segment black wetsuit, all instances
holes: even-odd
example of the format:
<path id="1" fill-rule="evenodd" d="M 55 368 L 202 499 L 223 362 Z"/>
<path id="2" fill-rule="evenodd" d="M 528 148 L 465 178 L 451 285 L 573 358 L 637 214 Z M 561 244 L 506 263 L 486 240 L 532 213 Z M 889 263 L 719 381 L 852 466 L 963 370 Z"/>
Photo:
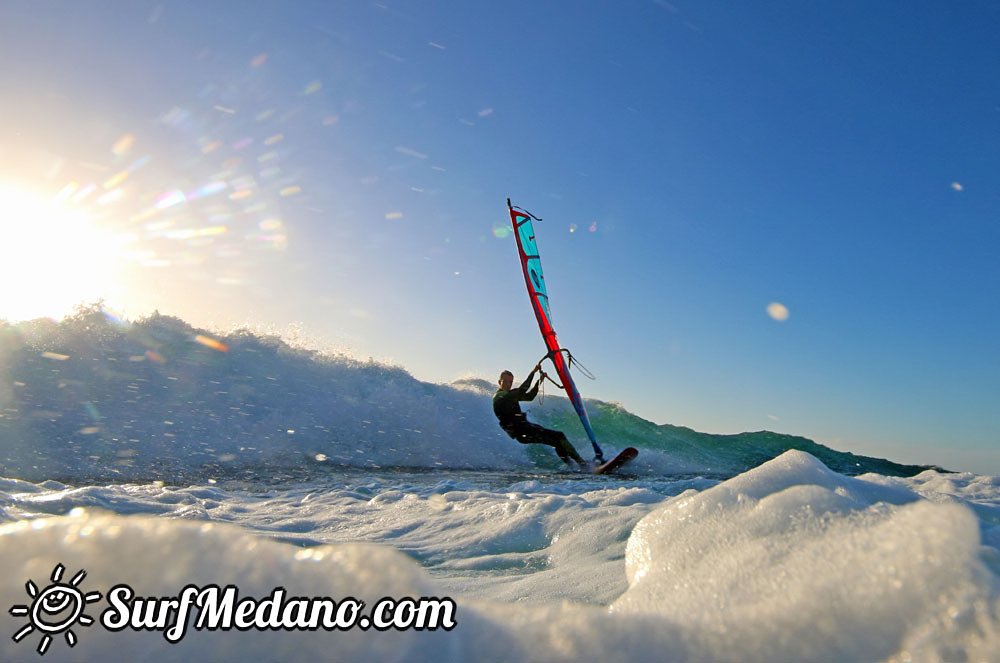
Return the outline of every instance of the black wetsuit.
<path id="1" fill-rule="evenodd" d="M 532 401 L 537 394 L 540 381 L 531 388 L 532 374 L 519 386 L 508 391 L 498 390 L 493 397 L 493 408 L 502 429 L 512 438 L 523 444 L 538 443 L 554 447 L 558 455 L 568 465 L 571 459 L 581 464 L 585 463 L 562 432 L 548 429 L 528 421 L 520 406 L 520 401 Z"/>

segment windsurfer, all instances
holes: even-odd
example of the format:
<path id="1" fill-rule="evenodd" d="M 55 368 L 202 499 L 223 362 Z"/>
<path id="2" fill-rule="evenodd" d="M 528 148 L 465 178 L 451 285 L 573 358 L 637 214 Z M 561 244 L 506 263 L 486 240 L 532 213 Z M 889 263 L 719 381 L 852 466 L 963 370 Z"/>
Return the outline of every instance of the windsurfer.
<path id="1" fill-rule="evenodd" d="M 528 421 L 520 406 L 520 401 L 532 401 L 537 394 L 541 381 L 546 375 L 542 371 L 540 380 L 532 386 L 533 377 L 542 370 L 539 362 L 532 370 L 524 382 L 518 388 L 513 388 L 514 374 L 507 370 L 503 371 L 499 378 L 499 388 L 493 398 L 493 408 L 502 429 L 512 438 L 523 444 L 537 443 L 554 447 L 559 457 L 569 466 L 571 459 L 577 463 L 581 469 L 588 470 L 587 464 L 562 432 L 548 429 Z"/>

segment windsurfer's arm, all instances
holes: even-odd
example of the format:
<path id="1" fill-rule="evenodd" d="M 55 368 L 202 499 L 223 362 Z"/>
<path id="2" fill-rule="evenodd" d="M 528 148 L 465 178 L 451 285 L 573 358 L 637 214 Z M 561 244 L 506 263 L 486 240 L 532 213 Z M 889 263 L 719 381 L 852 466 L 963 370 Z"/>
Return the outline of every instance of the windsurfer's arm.
<path id="1" fill-rule="evenodd" d="M 537 364 L 532 370 L 526 379 L 519 388 L 520 396 L 519 400 L 530 401 L 534 399 L 537 394 L 541 381 L 541 380 L 532 387 L 531 384 L 536 373 L 540 371 L 540 364 Z"/>
<path id="2" fill-rule="evenodd" d="M 521 394 L 526 394 L 531 388 L 531 384 L 534 377 L 536 373 L 540 371 L 540 364 L 537 364 L 528 375 L 525 380 L 517 389 Z"/>

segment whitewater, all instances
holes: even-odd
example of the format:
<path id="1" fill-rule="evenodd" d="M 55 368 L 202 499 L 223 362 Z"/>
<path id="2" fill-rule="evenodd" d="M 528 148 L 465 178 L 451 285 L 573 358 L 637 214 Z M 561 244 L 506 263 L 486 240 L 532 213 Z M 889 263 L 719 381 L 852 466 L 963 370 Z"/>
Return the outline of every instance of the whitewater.
<path id="1" fill-rule="evenodd" d="M 3 602 L 0 661 L 652 661 L 1000 661 L 1000 478 L 914 466 L 837 451 L 803 438 L 764 432 L 720 436 L 644 421 L 616 403 L 586 402 L 606 455 L 634 445 L 641 455 L 612 477 L 565 472 L 550 449 L 516 444 L 498 429 L 490 407 L 491 381 L 471 378 L 450 384 L 422 383 L 400 368 L 295 348 L 278 338 L 241 331 L 219 335 L 163 315 L 128 323 L 91 307 L 61 322 L 0 323 L 0 595 Z M 152 630 L 108 630 L 99 621 L 111 589 L 123 583 L 145 597 L 175 597 L 187 586 L 237 586 L 240 596 L 266 597 L 280 587 L 287 596 L 357 599 L 370 606 L 385 598 L 448 597 L 456 605 L 454 629 L 188 630 L 177 643 Z M 93 620 L 55 633 L 41 657 L 42 627 L 23 634 L 35 596 L 53 582 L 60 564 L 83 593 L 99 593 L 81 611 Z M 566 431 L 581 452 L 590 447 L 568 401 L 551 393 L 528 407 L 531 419 Z"/>

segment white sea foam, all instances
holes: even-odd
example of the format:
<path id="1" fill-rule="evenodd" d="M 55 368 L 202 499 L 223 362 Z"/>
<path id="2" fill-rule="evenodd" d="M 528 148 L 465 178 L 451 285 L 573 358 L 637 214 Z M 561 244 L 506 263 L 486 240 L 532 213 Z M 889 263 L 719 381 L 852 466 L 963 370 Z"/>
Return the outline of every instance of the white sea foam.
<path id="1" fill-rule="evenodd" d="M 96 625 L 79 630 L 76 648 L 54 641 L 44 660 L 211 660 L 325 660 L 336 650 L 338 660 L 487 661 L 595 661 L 994 660 L 1000 641 L 1000 579 L 996 572 L 997 549 L 983 542 L 980 531 L 994 528 L 966 505 L 939 499 L 929 478 L 916 479 L 926 497 L 897 481 L 873 476 L 852 479 L 832 472 L 808 454 L 793 451 L 728 481 L 644 481 L 639 485 L 593 481 L 528 480 L 505 483 L 503 477 L 472 473 L 450 477 L 362 475 L 326 485 L 316 482 L 264 492 L 216 486 L 129 485 L 79 488 L 6 482 L 4 513 L 17 520 L 0 527 L 0 595 L 9 606 L 27 601 L 23 583 L 30 578 L 42 587 L 56 563 L 88 570 L 84 588 L 103 591 L 123 581 L 145 596 L 174 596 L 185 584 L 236 584 L 245 595 L 265 596 L 277 585 L 304 596 L 355 597 L 371 602 L 383 597 L 452 596 L 458 601 L 457 627 L 451 632 L 192 632 L 177 646 L 148 631 L 111 633 Z M 36 660 L 33 645 L 8 639 L 1 644 L 3 660 Z M 976 488 L 979 505 L 998 499 L 1000 492 Z M 41 517 L 83 504 L 87 509 L 69 516 Z M 8 622 L 11 633 L 20 625 L 12 616 Z"/>
<path id="2" fill-rule="evenodd" d="M 715 636 L 708 639 L 718 660 L 731 659 L 737 651 L 741 660 L 881 660 L 904 653 L 899 646 L 938 628 L 936 647 L 982 645 L 980 627 L 996 639 L 996 576 L 984 562 L 979 523 L 973 511 L 961 505 L 933 503 L 904 488 L 835 474 L 806 453 L 791 451 L 777 459 L 701 493 L 674 499 L 639 523 L 629 539 L 627 561 L 630 589 L 612 605 L 613 612 L 653 614 Z M 968 623 L 964 629 L 958 625 L 959 615 Z"/>

